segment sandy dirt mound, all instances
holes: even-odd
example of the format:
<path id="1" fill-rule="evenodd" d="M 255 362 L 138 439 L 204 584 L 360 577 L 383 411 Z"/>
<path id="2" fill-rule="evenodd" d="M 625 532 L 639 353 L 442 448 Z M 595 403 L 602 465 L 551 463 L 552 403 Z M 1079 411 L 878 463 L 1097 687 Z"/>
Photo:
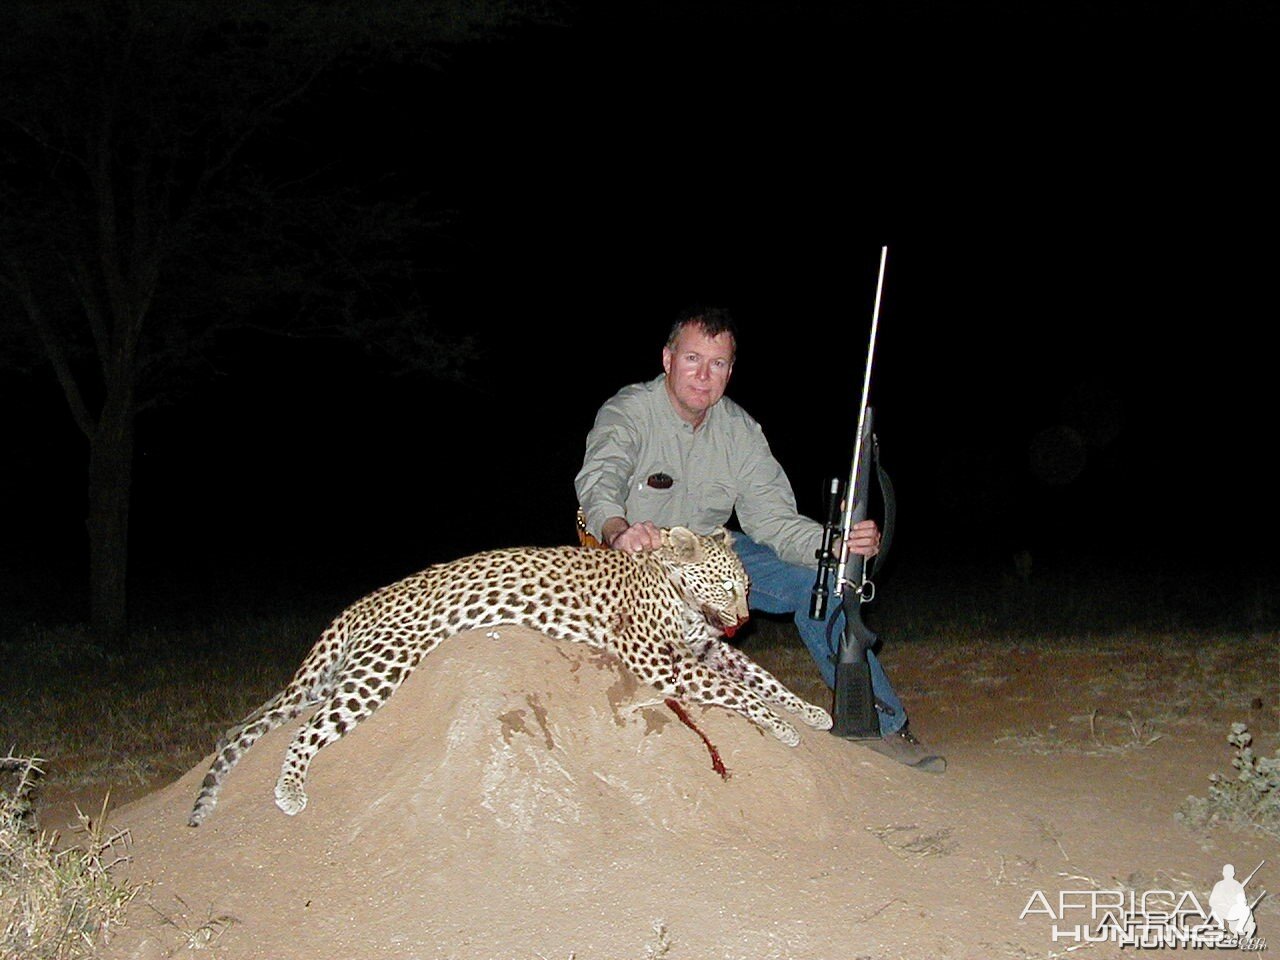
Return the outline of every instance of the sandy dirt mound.
<path id="1" fill-rule="evenodd" d="M 293 819 L 275 809 L 272 790 L 294 723 L 263 737 L 229 776 L 216 810 L 199 829 L 185 824 L 208 761 L 173 784 L 114 812 L 112 822 L 133 834 L 129 880 L 147 885 L 107 957 L 156 958 L 175 955 L 193 941 L 222 958 L 416 958 L 585 960 L 643 958 L 975 958 L 1053 956 L 1047 922 L 1018 918 L 1033 890 L 1109 883 L 1126 870 L 1179 867 L 1195 879 L 1219 871 L 1225 854 L 1173 821 L 1173 810 L 1216 757 L 1187 770 L 1186 755 L 1153 743 L 1143 764 L 1119 755 L 1092 758 L 1089 783 L 1071 763 L 965 736 L 972 721 L 953 715 L 944 697 L 915 717 L 951 753 L 951 769 L 943 778 L 907 770 L 857 745 L 805 728 L 800 746 L 788 749 L 729 711 L 693 707 L 690 713 L 721 754 L 730 776 L 716 774 L 704 743 L 611 657 L 518 628 L 502 628 L 497 639 L 476 632 L 450 640 L 425 661 L 382 710 L 317 757 L 308 780 L 309 807 Z M 1240 863 L 1266 855 L 1265 844 L 1240 836 L 1227 844 Z"/>

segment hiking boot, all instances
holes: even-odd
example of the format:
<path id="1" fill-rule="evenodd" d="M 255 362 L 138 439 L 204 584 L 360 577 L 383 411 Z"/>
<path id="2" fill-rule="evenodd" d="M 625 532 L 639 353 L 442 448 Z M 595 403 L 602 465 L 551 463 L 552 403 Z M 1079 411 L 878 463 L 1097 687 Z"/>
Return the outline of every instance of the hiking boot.
<path id="1" fill-rule="evenodd" d="M 884 735 L 878 740 L 860 741 L 868 748 L 907 766 L 923 772 L 942 773 L 946 768 L 946 758 L 928 750 L 912 733 L 906 725 L 898 730 Z"/>

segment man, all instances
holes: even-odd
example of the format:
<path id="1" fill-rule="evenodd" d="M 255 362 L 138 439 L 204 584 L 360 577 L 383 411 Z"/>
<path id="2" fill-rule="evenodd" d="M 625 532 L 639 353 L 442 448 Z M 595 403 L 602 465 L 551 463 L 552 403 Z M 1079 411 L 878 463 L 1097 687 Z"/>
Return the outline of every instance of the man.
<path id="1" fill-rule="evenodd" d="M 735 510 L 744 535 L 735 536 L 735 547 L 751 580 L 750 603 L 755 610 L 793 615 L 802 637 L 828 686 L 834 686 L 834 664 L 824 622 L 808 618 L 808 605 L 822 539 L 822 525 L 799 514 L 788 478 L 773 456 L 759 424 L 724 394 L 733 369 L 737 337 L 732 319 L 725 309 L 689 310 L 676 321 L 662 354 L 664 374 L 651 381 L 623 388 L 601 408 L 587 439 L 585 459 L 574 483 L 589 532 L 613 549 L 640 551 L 660 547 L 659 527 L 683 525 L 703 534 L 726 523 Z M 873 749 L 918 770 L 943 772 L 946 760 L 926 749 L 908 730 L 906 714 L 874 654 L 868 654 L 883 738 L 866 742 Z M 850 551 L 868 558 L 879 552 L 880 534 L 873 520 L 856 524 L 846 537 Z"/>

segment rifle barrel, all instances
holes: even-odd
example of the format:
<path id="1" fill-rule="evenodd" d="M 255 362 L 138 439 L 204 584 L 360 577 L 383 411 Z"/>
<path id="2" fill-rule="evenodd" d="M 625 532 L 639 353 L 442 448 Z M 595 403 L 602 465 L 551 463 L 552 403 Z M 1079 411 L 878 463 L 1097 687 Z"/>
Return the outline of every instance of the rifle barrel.
<path id="1" fill-rule="evenodd" d="M 861 461 L 863 434 L 868 403 L 872 364 L 875 349 L 888 246 L 882 246 L 867 358 L 864 369 L 864 378 L 852 466 L 846 491 L 842 535 L 847 538 L 857 497 L 866 497 L 867 491 L 857 489 L 858 468 Z M 846 540 L 842 539 L 839 565 L 837 569 L 836 591 L 842 594 L 847 583 L 846 574 L 849 553 Z"/>
<path id="2" fill-rule="evenodd" d="M 1258 864 L 1241 885 L 1243 886 L 1247 885 L 1261 868 L 1267 861 L 1264 859 Z"/>

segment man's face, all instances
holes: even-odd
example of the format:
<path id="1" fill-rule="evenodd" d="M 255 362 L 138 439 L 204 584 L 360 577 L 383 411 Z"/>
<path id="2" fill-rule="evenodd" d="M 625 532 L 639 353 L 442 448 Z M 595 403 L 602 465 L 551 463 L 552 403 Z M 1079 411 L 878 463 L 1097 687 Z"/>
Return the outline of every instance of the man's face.
<path id="1" fill-rule="evenodd" d="M 676 412 L 682 419 L 696 427 L 700 425 L 707 412 L 723 395 L 732 371 L 734 346 L 731 335 L 725 332 L 709 338 L 697 324 L 690 324 L 683 327 L 674 345 L 663 350 L 663 365 L 666 375 L 665 386 Z"/>

